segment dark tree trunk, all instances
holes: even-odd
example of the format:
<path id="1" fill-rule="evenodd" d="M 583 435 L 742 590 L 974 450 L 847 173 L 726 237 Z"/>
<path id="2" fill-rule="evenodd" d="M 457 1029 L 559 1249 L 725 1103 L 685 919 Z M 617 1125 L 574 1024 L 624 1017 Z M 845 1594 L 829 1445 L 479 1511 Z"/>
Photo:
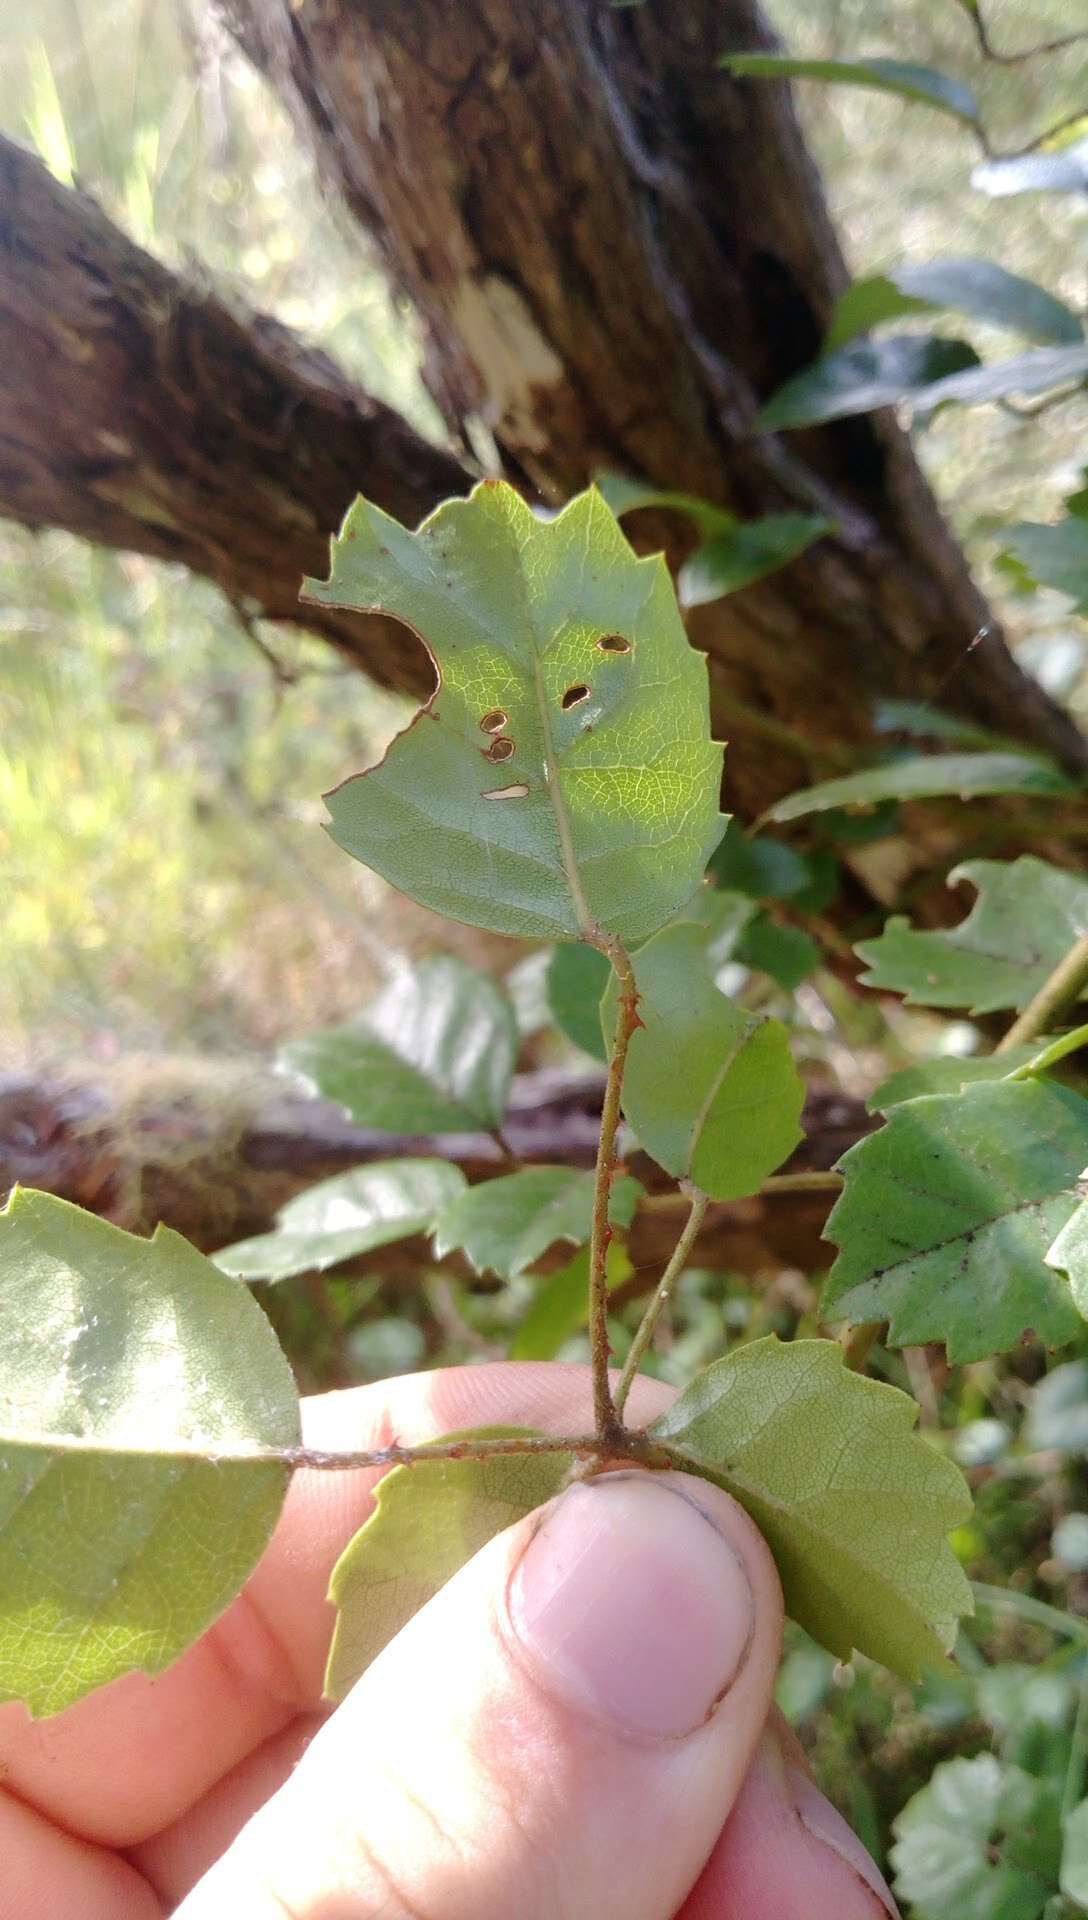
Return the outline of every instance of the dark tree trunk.
<path id="1" fill-rule="evenodd" d="M 471 480 L 456 458 L 422 440 L 395 412 L 353 387 L 330 360 L 269 319 L 236 312 L 207 290 L 184 283 L 124 237 L 89 198 L 58 185 L 38 160 L 0 137 L 0 513 L 31 527 L 59 526 L 99 543 L 177 561 L 214 580 L 241 609 L 322 632 L 381 683 L 417 694 L 429 693 L 434 677 L 418 643 L 393 621 L 299 606 L 301 576 L 327 571 L 328 537 L 359 490 L 411 524 Z"/>
<path id="2" fill-rule="evenodd" d="M 968 659 L 965 652 L 991 616 L 893 418 L 884 414 L 787 437 L 752 433 L 759 402 L 814 356 L 846 270 L 784 87 L 734 82 L 715 66 L 723 49 L 771 43 L 754 0 L 652 0 L 619 9 L 602 0 L 314 0 L 227 0 L 237 38 L 290 104 L 316 147 L 326 177 L 377 242 L 394 283 L 414 301 L 426 328 L 429 385 L 452 428 L 466 436 L 479 421 L 493 433 L 506 472 L 557 501 L 606 465 L 705 496 L 746 516 L 799 508 L 825 511 L 839 530 L 781 573 L 694 615 L 693 639 L 709 653 L 716 724 L 731 737 L 729 799 L 749 818 L 811 771 L 765 722 L 794 730 L 818 748 L 866 739 L 877 696 L 928 697 L 1082 768 L 1088 756 L 1080 733 L 1017 669 L 996 631 Z"/>

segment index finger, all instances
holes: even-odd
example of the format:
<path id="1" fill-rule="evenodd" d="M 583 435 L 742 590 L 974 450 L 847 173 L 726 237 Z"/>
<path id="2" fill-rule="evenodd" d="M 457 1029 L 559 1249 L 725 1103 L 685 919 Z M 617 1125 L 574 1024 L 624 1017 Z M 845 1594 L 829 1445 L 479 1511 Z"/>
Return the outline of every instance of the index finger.
<path id="1" fill-rule="evenodd" d="M 205 1636 L 163 1675 L 128 1674 L 55 1718 L 34 1722 L 20 1705 L 0 1707 L 0 1773 L 10 1791 L 76 1835 L 112 1847 L 130 1847 L 181 1817 L 219 1778 L 300 1714 L 318 1706 L 334 1614 L 326 1598 L 330 1574 L 340 1552 L 368 1515 L 380 1469 L 345 1472 L 300 1472 L 294 1477 L 276 1534 L 242 1594 Z M 588 1370 L 551 1364 L 489 1364 L 407 1377 L 304 1402 L 306 1445 L 329 1450 L 376 1450 L 395 1440 L 417 1442 L 476 1425 L 521 1424 L 557 1433 L 583 1431 L 592 1424 Z M 645 1379 L 636 1384 L 635 1419 L 652 1419 L 672 1397 L 668 1389 Z"/>

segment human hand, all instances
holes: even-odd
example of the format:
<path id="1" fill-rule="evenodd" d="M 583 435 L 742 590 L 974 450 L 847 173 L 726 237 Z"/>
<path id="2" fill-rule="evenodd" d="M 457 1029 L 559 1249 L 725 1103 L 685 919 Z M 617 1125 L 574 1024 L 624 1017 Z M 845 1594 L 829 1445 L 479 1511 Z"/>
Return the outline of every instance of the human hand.
<path id="1" fill-rule="evenodd" d="M 770 1704 L 781 1636 L 781 1597 L 772 1559 L 752 1523 L 724 1492 L 684 1475 L 620 1471 L 581 1485 L 491 1542 L 397 1636 L 333 1714 L 321 1710 L 322 1672 L 333 1618 L 324 1598 L 333 1561 L 367 1514 L 374 1472 L 296 1475 L 280 1528 L 244 1593 L 199 1644 L 161 1676 L 130 1675 L 53 1719 L 31 1723 L 21 1706 L 0 1708 L 0 1920 L 344 1920 L 764 1920 L 879 1920 L 897 1910 L 872 1861 L 808 1777 L 798 1745 Z M 416 1376 L 307 1403 L 307 1444 L 362 1449 L 478 1425 L 518 1422 L 558 1432 L 576 1430 L 591 1400 L 585 1369 L 498 1365 Z M 672 1396 L 647 1379 L 632 1394 L 632 1419 L 650 1421 Z"/>

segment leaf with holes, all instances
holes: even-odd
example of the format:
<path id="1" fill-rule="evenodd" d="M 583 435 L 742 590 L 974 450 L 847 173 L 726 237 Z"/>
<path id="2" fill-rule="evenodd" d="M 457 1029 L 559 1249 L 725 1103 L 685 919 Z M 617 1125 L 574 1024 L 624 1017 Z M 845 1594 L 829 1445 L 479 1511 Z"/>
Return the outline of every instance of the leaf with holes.
<path id="1" fill-rule="evenodd" d="M 717 805 L 722 749 L 710 740 L 706 660 L 689 647 L 663 558 L 636 559 L 601 496 L 591 488 L 550 521 L 539 520 L 512 487 L 484 481 L 467 500 L 447 501 L 414 534 L 362 499 L 351 509 L 334 549 L 331 580 L 306 583 L 311 601 L 381 611 L 403 621 L 423 637 L 439 670 L 439 688 L 379 765 L 328 795 L 333 839 L 417 900 L 450 917 L 515 936 L 572 940 L 601 930 L 633 941 L 654 931 L 689 898 L 724 827 Z"/>
<path id="2" fill-rule="evenodd" d="M 704 928 L 682 922 L 662 931 L 633 957 L 641 1024 L 631 1038 L 623 1084 L 623 1111 L 645 1149 L 672 1175 L 687 1178 L 715 1200 L 734 1199 L 756 1191 L 765 1177 L 781 1165 L 799 1141 L 804 1088 L 791 1059 L 787 1032 L 780 1021 L 761 1019 L 742 1010 L 719 993 L 709 974 Z M 614 1030 L 618 988 L 614 980 L 603 1003 L 605 1032 Z"/>
<path id="3" fill-rule="evenodd" d="M 340 1702 L 381 1650 L 438 1590 L 496 1535 L 555 1496 L 573 1465 L 569 1454 L 507 1455 L 483 1460 L 422 1460 L 384 1475 L 378 1487 L 375 1510 L 344 1551 L 332 1572 L 329 1597 L 338 1610 L 325 1679 L 326 1696 Z M 457 1438 L 513 1437 L 529 1430 L 500 1427 L 451 1436 Z"/>
<path id="4" fill-rule="evenodd" d="M 842 807 L 950 796 L 966 799 L 978 796 L 1010 792 L 1056 795 L 1075 792 L 1075 785 L 1052 762 L 1032 755 L 1004 752 L 920 755 L 902 758 L 795 792 L 769 809 L 765 818 L 780 823 Z"/>
<path id="5" fill-rule="evenodd" d="M 316 1093 L 343 1106 L 358 1125 L 392 1132 L 415 1133 L 491 1129 L 501 1124 L 518 1048 L 515 1014 L 509 998 L 495 982 L 451 954 L 427 960 L 395 977 L 355 1022 L 311 1034 L 283 1048 L 279 1062 L 307 1082 Z"/>
<path id="6" fill-rule="evenodd" d="M 909 1004 L 962 1009 L 977 1014 L 1025 1007 L 1068 951 L 1088 929 L 1088 881 L 1027 855 L 1011 863 L 967 861 L 948 874 L 951 885 L 965 880 L 979 895 L 968 917 L 952 931 L 915 930 L 904 917 L 891 917 L 879 938 L 859 943 L 856 950 L 870 970 L 862 976 L 865 986 L 902 993 Z"/>
<path id="7" fill-rule="evenodd" d="M 848 1151 L 839 1164 L 846 1183 L 824 1233 L 841 1250 L 827 1281 L 822 1304 L 825 1317 L 860 1322 L 889 1321 L 889 1343 L 902 1346 L 943 1340 L 953 1362 L 977 1360 L 1010 1349 L 1029 1328 L 1047 1345 L 1058 1346 L 1075 1337 L 1081 1324 L 1067 1282 L 1046 1263 L 1049 1248 L 1078 1205 L 1080 1177 L 1088 1160 L 1088 1102 L 1064 1087 L 1040 1080 L 1002 1081 L 968 1087 L 958 1094 L 922 1096 L 894 1109 L 884 1127 Z"/>
<path id="8" fill-rule="evenodd" d="M 439 1215 L 465 1190 L 466 1180 L 459 1167 L 445 1160 L 408 1158 L 368 1164 L 318 1184 L 299 1195 L 277 1213 L 275 1231 L 230 1245 L 215 1255 L 215 1264 L 223 1271 L 248 1281 L 279 1281 L 307 1272 L 320 1272 L 372 1250 L 429 1230 Z"/>
<path id="9" fill-rule="evenodd" d="M 971 1514 L 970 1494 L 956 1466 L 912 1431 L 919 1411 L 907 1394 L 849 1371 L 836 1342 L 804 1339 L 784 1346 L 773 1336 L 739 1348 L 700 1375 L 649 1432 L 680 1455 L 680 1463 L 725 1487 L 748 1511 L 772 1548 L 790 1615 L 838 1658 L 847 1659 L 855 1648 L 912 1680 L 952 1645 L 960 1616 L 971 1611 L 970 1589 L 944 1536 Z"/>
<path id="10" fill-rule="evenodd" d="M 910 314 L 951 309 L 1048 344 L 1082 341 L 1085 332 L 1077 314 L 1045 289 L 989 260 L 973 257 L 950 257 L 905 265 L 855 281 L 837 301 L 825 344 L 825 352 L 837 348 L 876 325 Z"/>
<path id="11" fill-rule="evenodd" d="M 434 1250 L 439 1259 L 461 1249 L 478 1272 L 492 1272 L 509 1280 L 528 1270 L 556 1241 L 567 1240 L 578 1246 L 590 1239 L 594 1183 L 594 1173 L 561 1166 L 529 1167 L 468 1189 L 448 1207 L 435 1224 Z M 642 1189 L 638 1182 L 626 1177 L 613 1182 L 609 1216 L 614 1227 L 629 1227 Z"/>
<path id="12" fill-rule="evenodd" d="M 239 1591 L 266 1545 L 282 1506 L 288 1470 L 259 1453 L 290 1448 L 299 1442 L 297 1394 L 269 1324 L 246 1291 L 165 1227 L 142 1240 L 47 1194 L 16 1190 L 0 1219 L 0 1698 L 25 1700 L 34 1714 L 53 1714 L 127 1670 L 162 1671 L 209 1626 Z"/>
<path id="13" fill-rule="evenodd" d="M 972 126 L 978 125 L 979 109 L 976 98 L 964 83 L 935 69 L 893 59 L 866 57 L 854 60 L 812 59 L 773 53 L 740 53 L 726 55 L 719 63 L 738 77 L 781 79 L 813 79 L 891 93 L 904 100 L 933 107 Z"/>

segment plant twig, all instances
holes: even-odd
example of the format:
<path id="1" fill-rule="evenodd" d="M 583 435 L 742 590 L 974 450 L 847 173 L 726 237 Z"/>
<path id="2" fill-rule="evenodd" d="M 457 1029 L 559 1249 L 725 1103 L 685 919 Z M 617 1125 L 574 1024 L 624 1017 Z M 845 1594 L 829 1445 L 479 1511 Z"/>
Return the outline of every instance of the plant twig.
<path id="1" fill-rule="evenodd" d="M 977 0 L 977 4 L 962 6 L 972 25 L 981 51 L 985 58 L 995 63 L 1010 66 L 1030 61 L 1035 58 L 1057 53 L 1088 39 L 1088 31 L 1075 31 L 1014 51 L 1003 51 L 994 46 L 982 11 L 981 0 Z"/>
<path id="2" fill-rule="evenodd" d="M 601 1442 L 612 1442 L 623 1429 L 613 1400 L 609 1377 L 608 1294 L 606 1263 L 612 1231 L 609 1220 L 611 1186 L 616 1164 L 615 1145 L 621 1111 L 622 1084 L 629 1042 L 638 1022 L 638 993 L 631 961 L 618 937 L 601 934 L 595 942 L 611 961 L 619 982 L 619 1005 L 603 1103 L 596 1165 L 590 1248 L 589 1310 L 595 1426 Z"/>
<path id="3" fill-rule="evenodd" d="M 623 1368 L 614 1396 L 615 1415 L 621 1420 L 629 1391 L 643 1359 L 651 1344 L 661 1315 L 670 1298 L 674 1284 L 684 1268 L 694 1242 L 701 1228 L 709 1203 L 708 1195 L 684 1182 L 681 1190 L 690 1198 L 690 1212 L 683 1230 L 639 1325 Z"/>
<path id="4" fill-rule="evenodd" d="M 1088 984 L 1088 933 L 1084 933 L 1067 952 L 995 1048 L 995 1054 L 1003 1054 L 1020 1043 L 1032 1040 L 1049 1031 L 1064 1011 L 1078 1000 Z"/>
<path id="5" fill-rule="evenodd" d="M 1088 105 L 1082 104 L 1078 109 L 1065 115 L 1021 146 L 995 156 L 1000 159 L 1012 159 L 1025 157 L 1045 147 L 1060 135 L 1088 118 Z"/>
<path id="6" fill-rule="evenodd" d="M 579 1458 L 596 1458 L 606 1451 L 636 1452 L 638 1436 L 625 1436 L 605 1449 L 598 1434 L 556 1437 L 527 1434 L 506 1436 L 483 1436 L 471 1439 L 442 1440 L 411 1445 L 395 1442 L 383 1448 L 364 1450 L 327 1450 L 299 1447 L 244 1455 L 245 1458 L 285 1465 L 293 1471 L 353 1471 L 369 1468 L 411 1467 L 429 1460 L 478 1460 L 504 1456 L 569 1453 Z"/>
<path id="7" fill-rule="evenodd" d="M 843 1187 L 843 1175 L 831 1169 L 813 1169 L 773 1175 L 764 1180 L 751 1198 L 756 1198 L 794 1192 L 819 1192 L 838 1193 Z M 666 1213 L 680 1210 L 686 1203 L 684 1192 L 645 1195 L 639 1200 L 638 1209 L 640 1213 Z"/>

